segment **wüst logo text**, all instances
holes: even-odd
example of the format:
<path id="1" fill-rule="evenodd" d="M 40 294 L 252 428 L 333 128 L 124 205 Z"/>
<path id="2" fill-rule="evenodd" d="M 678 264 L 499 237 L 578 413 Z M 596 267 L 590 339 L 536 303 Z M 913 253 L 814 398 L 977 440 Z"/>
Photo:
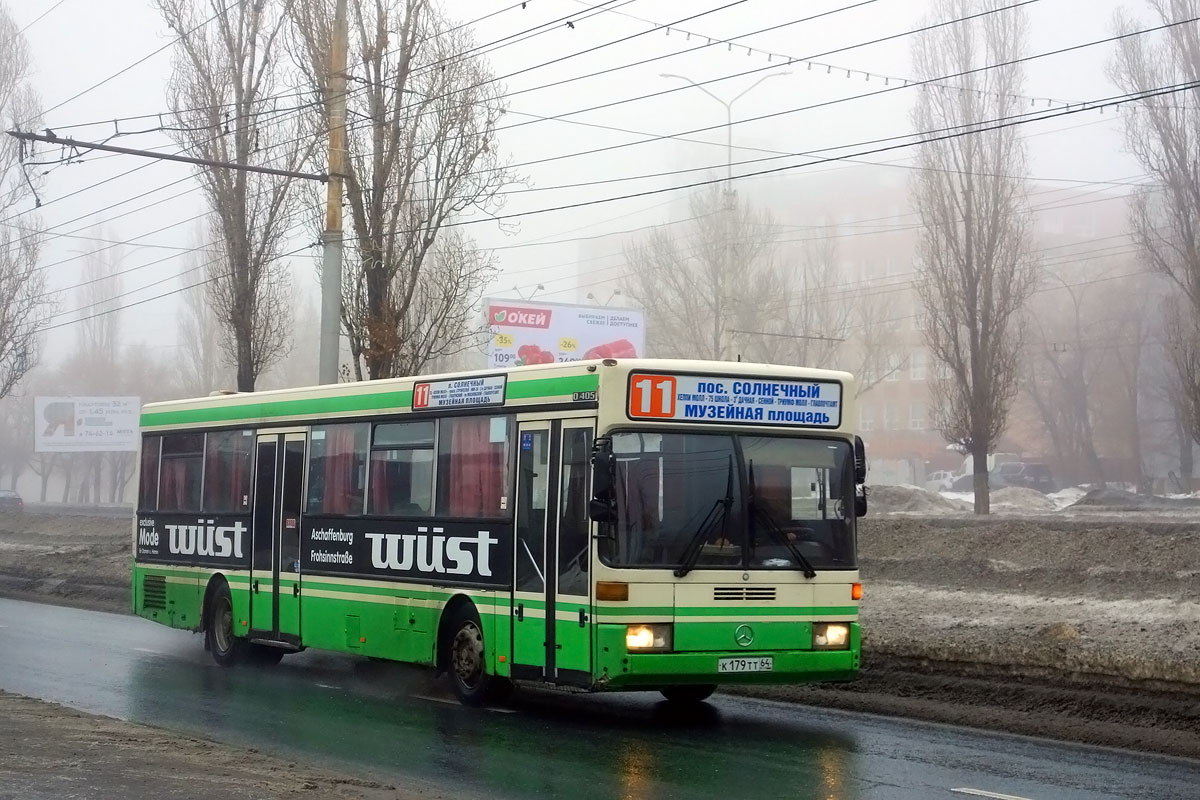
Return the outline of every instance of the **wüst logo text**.
<path id="1" fill-rule="evenodd" d="M 443 527 L 417 527 L 415 534 L 364 533 L 365 537 L 371 542 L 371 561 L 375 569 L 404 572 L 415 570 L 425 573 L 441 573 L 453 575 L 477 575 L 481 577 L 491 577 L 491 547 L 500 541 L 487 531 L 479 531 L 476 536 L 445 536 Z"/>
<path id="2" fill-rule="evenodd" d="M 199 519 L 197 525 L 165 525 L 168 535 L 169 550 L 172 554 L 224 558 L 243 558 L 243 537 L 247 530 L 245 524 L 240 521 L 228 526 L 216 526 L 214 520 Z"/>

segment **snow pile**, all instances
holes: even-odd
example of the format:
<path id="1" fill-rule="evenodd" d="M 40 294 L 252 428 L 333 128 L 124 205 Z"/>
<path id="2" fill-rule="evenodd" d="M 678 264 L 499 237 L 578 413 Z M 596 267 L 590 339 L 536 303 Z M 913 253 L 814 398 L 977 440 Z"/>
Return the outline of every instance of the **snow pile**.
<path id="1" fill-rule="evenodd" d="M 878 513 L 888 513 L 928 515 L 958 513 L 971 511 L 971 504 L 947 498 L 938 493 L 910 485 L 882 485 L 870 487 L 868 503 L 869 510 Z"/>
<path id="2" fill-rule="evenodd" d="M 1081 487 L 1067 487 L 1045 496 L 1052 501 L 1056 509 L 1061 510 L 1076 503 L 1080 500 L 1087 494 L 1087 490 Z"/>
<path id="3" fill-rule="evenodd" d="M 1056 503 L 1045 495 L 1033 489 L 1022 487 L 1005 487 L 991 492 L 990 507 L 993 512 L 1026 513 L 1047 513 L 1057 510 Z"/>

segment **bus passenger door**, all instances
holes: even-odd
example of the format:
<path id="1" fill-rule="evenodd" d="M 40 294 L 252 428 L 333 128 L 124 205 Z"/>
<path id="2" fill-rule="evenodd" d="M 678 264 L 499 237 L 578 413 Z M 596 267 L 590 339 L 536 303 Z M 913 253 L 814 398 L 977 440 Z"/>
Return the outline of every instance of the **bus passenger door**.
<path id="1" fill-rule="evenodd" d="M 252 541 L 250 634 L 252 638 L 283 639 L 299 644 L 299 593 L 300 511 L 302 502 L 306 435 L 301 433 L 259 435 L 257 439 L 257 449 Z"/>
<path id="2" fill-rule="evenodd" d="M 515 518 L 514 587 L 512 601 L 512 674 L 514 678 L 543 680 L 553 676 L 554 631 L 553 584 L 555 561 L 551 552 L 553 548 L 554 495 L 558 483 L 549 479 L 556 473 L 557 421 L 521 422 L 517 431 L 519 440 Z"/>
<path id="3" fill-rule="evenodd" d="M 305 461 L 306 433 L 290 433 L 283 435 L 282 473 L 280 477 L 280 508 L 276 528 L 278 536 L 275 586 L 276 590 L 275 618 L 277 622 L 276 637 L 299 644 L 300 626 L 300 527 Z"/>
<path id="4" fill-rule="evenodd" d="M 590 686 L 592 682 L 591 635 L 591 526 L 588 514 L 588 502 L 590 498 L 590 460 L 594 428 L 594 419 L 574 419 L 562 421 L 561 440 L 561 468 L 552 474 L 558 475 L 557 550 L 557 565 L 553 603 L 556 611 L 554 669 L 553 674 L 558 682 Z"/>
<path id="5" fill-rule="evenodd" d="M 279 491 L 279 434 L 257 436 L 255 483 L 253 511 L 249 633 L 254 638 L 273 638 L 275 627 L 274 559 Z"/>

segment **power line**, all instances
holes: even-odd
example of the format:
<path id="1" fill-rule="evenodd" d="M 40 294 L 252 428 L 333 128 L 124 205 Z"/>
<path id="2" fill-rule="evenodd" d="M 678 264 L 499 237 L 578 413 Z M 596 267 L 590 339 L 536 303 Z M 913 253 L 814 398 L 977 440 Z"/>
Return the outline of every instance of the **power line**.
<path id="1" fill-rule="evenodd" d="M 1196 21 L 1199 17 L 1188 20 L 1087 42 L 1037 54 L 970 69 L 957 73 L 903 86 L 892 87 L 870 92 L 733 121 L 733 125 L 765 120 L 892 92 L 899 90 L 994 69 L 1002 68 L 1081 49 Z M 633 146 L 724 128 L 727 124 L 719 124 L 640 140 L 507 165 L 507 169 L 512 169 L 627 148 Z M 656 97 L 679 89 L 670 89 L 630 99 L 638 100 Z M 1078 106 L 1097 106 L 1093 100 L 1087 103 L 1074 104 L 1059 110 L 1065 111 L 1078 110 Z M 712 83 L 736 76 L 727 76 L 700 83 Z M 1053 111 L 1049 110 L 1025 112 L 1025 116 Z M 954 22 L 963 21 L 988 12 L 982 12 Z M 739 75 L 753 74 L 762 70 L 752 70 Z M 472 174 L 484 174 L 492 170 L 483 170 Z M 803 157 L 805 153 L 796 153 L 792 157 Z M 765 158 L 752 161 L 766 161 L 775 159 Z M 1023 0 L 1022 5 L 1037 0 Z M 837 148 L 824 148 L 821 152 Z M 1116 105 L 1116 101 L 1104 105 Z"/>
<path id="2" fill-rule="evenodd" d="M 40 116 L 44 116 L 85 95 L 114 79 L 139 66 L 153 57 L 166 50 L 217 19 L 239 4 L 240 0 L 234 0 L 217 13 L 185 32 L 176 37 L 166 44 L 134 62 L 63 101 L 51 107 L 40 112 Z M 31 123 L 33 119 L 28 119 L 15 126 L 19 128 L 24 127 Z"/>
<path id="3" fill-rule="evenodd" d="M 37 23 L 56 10 L 66 2 L 66 0 L 59 0 L 52 6 L 14 33 L 12 37 L 3 45 L 3 49 L 7 49 L 19 38 Z"/>

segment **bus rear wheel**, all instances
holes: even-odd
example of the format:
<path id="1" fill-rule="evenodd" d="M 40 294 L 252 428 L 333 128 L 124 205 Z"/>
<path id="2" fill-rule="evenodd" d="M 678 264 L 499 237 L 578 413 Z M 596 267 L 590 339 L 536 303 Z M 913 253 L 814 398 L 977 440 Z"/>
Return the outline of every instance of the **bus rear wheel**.
<path id="1" fill-rule="evenodd" d="M 669 703 L 680 705 L 693 705 L 704 701 L 714 693 L 717 685 L 709 684 L 700 685 L 683 685 L 665 688 L 660 691 Z"/>
<path id="2" fill-rule="evenodd" d="M 446 654 L 446 666 L 454 693 L 461 703 L 470 706 L 478 706 L 503 697 L 511 685 L 506 679 L 488 673 L 486 665 L 486 650 L 480 618 L 473 607 L 463 606 L 456 612 L 447 629 Z"/>
<path id="3" fill-rule="evenodd" d="M 216 663 L 227 667 L 235 665 L 245 657 L 248 643 L 245 639 L 235 636 L 231 595 L 227 584 L 222 583 L 214 592 L 211 598 L 205 631 L 206 643 Z"/>

